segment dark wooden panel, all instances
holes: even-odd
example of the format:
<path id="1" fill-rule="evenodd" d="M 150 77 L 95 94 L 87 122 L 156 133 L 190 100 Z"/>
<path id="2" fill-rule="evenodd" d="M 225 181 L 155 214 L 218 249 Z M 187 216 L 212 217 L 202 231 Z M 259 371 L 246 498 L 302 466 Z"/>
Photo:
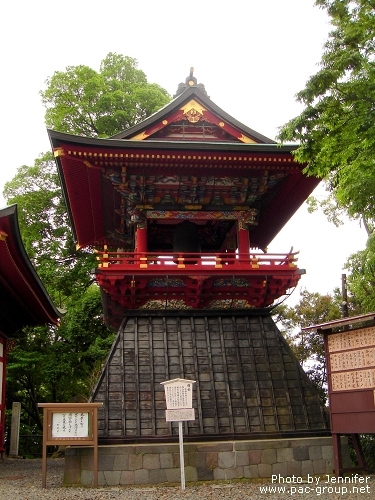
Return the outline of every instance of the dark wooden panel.
<path id="1" fill-rule="evenodd" d="M 335 431 L 335 433 L 342 434 L 351 434 L 355 433 L 364 434 L 375 434 L 375 417 L 374 412 L 353 412 L 355 413 L 337 414 L 331 415 L 332 423 L 332 427 Z"/>
<path id="2" fill-rule="evenodd" d="M 347 413 L 365 411 L 371 411 L 375 412 L 374 390 L 371 389 L 367 390 L 359 390 L 347 392 L 331 392 L 330 397 L 330 409 L 331 413 L 341 412 L 343 413 Z M 375 419 L 375 414 L 373 418 Z"/>

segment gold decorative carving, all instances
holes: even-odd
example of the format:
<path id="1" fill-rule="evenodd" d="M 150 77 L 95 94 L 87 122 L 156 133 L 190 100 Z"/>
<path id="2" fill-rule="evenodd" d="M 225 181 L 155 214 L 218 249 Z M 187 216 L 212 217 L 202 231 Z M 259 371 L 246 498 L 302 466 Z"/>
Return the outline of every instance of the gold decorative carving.
<path id="1" fill-rule="evenodd" d="M 5 231 L 0 231 L 0 241 L 6 241 L 7 235 L 8 237 L 7 233 L 3 232 Z"/>
<path id="2" fill-rule="evenodd" d="M 222 127 L 226 126 L 225 125 L 224 122 L 219 122 L 219 126 Z"/>
<path id="3" fill-rule="evenodd" d="M 144 220 L 138 221 L 137 224 L 137 229 L 147 229 L 147 221 L 146 219 Z"/>
<path id="4" fill-rule="evenodd" d="M 185 115 L 187 119 L 190 123 L 197 123 L 200 119 L 202 116 L 197 110 L 193 109 L 192 109 L 185 113 Z"/>
<path id="5" fill-rule="evenodd" d="M 238 230 L 248 230 L 248 226 L 244 219 L 238 219 L 237 223 L 238 225 Z"/>
<path id="6" fill-rule="evenodd" d="M 129 139 L 132 140 L 143 140 L 147 138 L 148 136 L 149 138 L 149 134 L 148 134 L 144 131 L 142 131 L 142 132 L 131 138 Z"/>
<path id="7" fill-rule="evenodd" d="M 56 148 L 53 153 L 55 158 L 59 157 L 64 156 L 65 153 L 64 152 L 63 148 Z"/>
<path id="8" fill-rule="evenodd" d="M 203 115 L 203 112 L 207 110 L 199 103 L 194 99 L 192 99 L 181 108 L 180 108 L 183 112 L 185 114 L 189 111 L 193 109 L 199 113 L 199 114 Z"/>
<path id="9" fill-rule="evenodd" d="M 153 205 L 145 205 L 137 204 L 136 207 L 138 209 L 140 209 L 153 210 Z"/>
<path id="10" fill-rule="evenodd" d="M 250 143 L 254 144 L 257 142 L 252 139 L 248 137 L 243 134 L 241 134 L 241 136 L 239 138 L 240 141 L 246 143 Z"/>
<path id="11" fill-rule="evenodd" d="M 168 121 L 167 120 L 163 120 L 162 123 L 163 125 L 167 125 L 168 123 Z"/>

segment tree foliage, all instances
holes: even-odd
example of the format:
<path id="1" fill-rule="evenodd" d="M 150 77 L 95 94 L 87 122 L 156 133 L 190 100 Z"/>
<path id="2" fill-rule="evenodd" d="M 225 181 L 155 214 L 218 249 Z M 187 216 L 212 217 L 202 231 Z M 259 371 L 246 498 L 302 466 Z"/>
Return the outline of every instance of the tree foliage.
<path id="1" fill-rule="evenodd" d="M 66 313 L 62 318 L 60 327 L 49 325 L 22 329 L 13 340 L 14 345 L 9 354 L 8 366 L 7 393 L 9 399 L 21 402 L 24 410 L 29 416 L 34 425 L 41 429 L 41 421 L 37 406 L 38 402 L 62 402 L 74 399 L 87 400 L 93 388 L 93 383 L 101 369 L 103 360 L 108 352 L 114 337 L 113 333 L 109 332 L 103 323 L 101 316 L 101 303 L 99 290 L 96 285 L 91 285 L 86 292 L 79 297 L 75 297 L 74 303 L 70 304 Z"/>
<path id="2" fill-rule="evenodd" d="M 100 291 L 94 280 L 92 269 L 96 267 L 96 260 L 91 248 L 77 250 L 73 240 L 68 215 L 62 194 L 56 166 L 51 153 L 46 153 L 36 160 L 32 166 L 21 166 L 12 180 L 5 185 L 3 194 L 8 204 L 17 203 L 21 235 L 29 257 L 56 306 L 65 310 L 59 327 L 49 325 L 37 327 L 26 327 L 13 339 L 14 344 L 9 354 L 8 366 L 7 397 L 9 402 L 20 401 L 26 418 L 23 422 L 25 432 L 28 428 L 31 434 L 42 427 L 37 402 L 64 402 L 76 399 L 87 400 L 101 370 L 103 361 L 111 346 L 114 336 L 103 324 Z M 41 92 L 43 103 L 47 107 L 46 120 L 48 126 L 61 131 L 90 136 L 110 136 L 142 120 L 168 102 L 170 98 L 166 91 L 157 85 L 148 83 L 145 74 L 137 68 L 137 61 L 129 57 L 111 53 L 102 61 L 99 73 L 86 66 L 68 67 L 66 72 L 56 72 L 47 82 L 47 88 Z"/>
<path id="3" fill-rule="evenodd" d="M 156 84 L 148 83 L 145 73 L 137 67 L 137 59 L 110 52 L 102 61 L 98 72 L 85 65 L 67 67 L 65 72 L 57 71 L 46 82 L 47 88 L 40 92 L 43 104 L 47 109 L 45 116 L 47 126 L 62 132 L 94 137 L 102 137 L 114 135 L 146 118 L 168 102 L 170 97 L 166 90 Z"/>
<path id="4" fill-rule="evenodd" d="M 326 384 L 327 380 L 326 377 L 325 356 L 323 340 L 322 336 L 315 331 L 317 330 L 303 331 L 302 329 L 318 324 L 330 321 L 341 317 L 341 312 L 342 298 L 338 289 L 335 289 L 332 295 L 323 295 L 302 290 L 300 293 L 300 301 L 293 307 L 289 307 L 285 305 L 278 306 L 274 311 L 274 319 L 291 347 L 297 358 L 314 384 L 317 388 L 323 400 L 327 401 Z M 349 307 L 353 308 L 354 304 L 351 302 Z"/>
<path id="5" fill-rule="evenodd" d="M 375 197 L 373 187 L 375 180 L 375 137 L 373 130 L 375 107 L 375 2 L 370 0 L 318 0 L 314 3 L 328 12 L 333 28 L 325 44 L 319 71 L 307 81 L 305 89 L 297 94 L 297 100 L 305 106 L 303 112 L 281 128 L 279 138 L 283 141 L 297 141 L 299 146 L 296 152 L 297 159 L 308 164 L 305 172 L 325 179 L 339 207 L 344 208 L 349 215 L 356 218 L 364 218 L 372 228 L 375 217 Z"/>
<path id="6" fill-rule="evenodd" d="M 23 328 L 13 340 L 14 345 L 9 354 L 8 364 L 7 395 L 8 401 L 18 401 L 22 403 L 23 412 L 28 422 L 23 421 L 24 429 L 41 429 L 41 422 L 37 404 L 44 401 L 53 402 L 71 401 L 73 397 L 87 400 L 102 362 L 109 350 L 114 335 L 103 325 L 100 290 L 94 283 L 92 271 L 96 264 L 94 255 L 89 250 L 77 250 L 73 241 L 67 213 L 60 187 L 56 166 L 50 152 L 35 160 L 34 165 L 20 167 L 12 180 L 5 185 L 4 196 L 9 204 L 17 203 L 20 230 L 24 245 L 29 257 L 56 306 L 65 310 L 59 327 L 49 325 Z"/>
<path id="7" fill-rule="evenodd" d="M 368 239 L 366 244 L 366 248 L 357 252 L 349 257 L 345 266 L 349 270 L 348 283 L 348 287 L 350 291 L 356 298 L 364 313 L 375 311 L 375 234 L 371 234 Z"/>
<path id="8" fill-rule="evenodd" d="M 21 166 L 12 180 L 5 184 L 3 195 L 8 204 L 17 204 L 20 230 L 26 251 L 46 288 L 57 306 L 64 308 L 69 297 L 81 294 L 94 281 L 91 271 L 95 266 L 95 259 L 91 252 L 87 251 L 77 250 L 73 241 L 68 215 L 62 195 L 57 170 L 52 153 L 47 153 L 36 159 L 33 166 Z"/>

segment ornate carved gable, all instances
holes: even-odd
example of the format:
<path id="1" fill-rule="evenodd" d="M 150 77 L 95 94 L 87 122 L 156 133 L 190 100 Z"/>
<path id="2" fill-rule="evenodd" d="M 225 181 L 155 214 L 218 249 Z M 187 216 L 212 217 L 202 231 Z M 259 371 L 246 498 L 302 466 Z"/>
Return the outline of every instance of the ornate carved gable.
<path id="1" fill-rule="evenodd" d="M 196 99 L 191 99 L 170 115 L 160 120 L 131 138 L 133 140 L 142 140 L 146 139 L 172 141 L 207 141 L 212 142 L 216 141 L 225 142 L 254 143 L 258 142 L 248 135 L 246 135 L 238 128 L 232 125 L 226 120 L 211 111 Z"/>
<path id="2" fill-rule="evenodd" d="M 274 141 L 245 126 L 216 105 L 208 96 L 203 84 L 198 84 L 196 79 L 193 75 L 193 67 L 185 83 L 180 83 L 173 100 L 166 106 L 139 124 L 113 137 L 113 139 L 147 140 L 170 141 L 168 142 L 179 141 L 220 142 L 254 144 L 270 144 Z"/>

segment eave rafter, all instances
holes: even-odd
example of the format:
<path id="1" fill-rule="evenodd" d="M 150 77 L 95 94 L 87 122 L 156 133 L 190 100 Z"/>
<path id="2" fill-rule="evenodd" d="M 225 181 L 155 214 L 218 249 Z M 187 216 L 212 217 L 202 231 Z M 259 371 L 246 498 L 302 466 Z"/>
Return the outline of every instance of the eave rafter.
<path id="1" fill-rule="evenodd" d="M 286 170 L 290 173 L 301 173 L 301 165 L 296 162 L 290 153 L 281 155 L 276 153 L 243 153 L 223 154 L 219 153 L 207 154 L 202 154 L 189 152 L 179 153 L 152 153 L 135 151 L 123 152 L 108 149 L 104 150 L 87 150 L 87 148 L 77 147 L 72 147 L 70 145 L 54 149 L 55 157 L 76 159 L 83 161 L 89 167 L 98 167 L 102 168 L 109 167 L 135 166 L 140 167 L 167 167 L 171 168 L 188 167 L 194 169 L 208 168 L 212 170 L 218 168 L 229 167 L 231 172 L 235 172 L 236 169 L 245 169 L 258 170 L 263 168 L 272 168 L 272 170 Z"/>

